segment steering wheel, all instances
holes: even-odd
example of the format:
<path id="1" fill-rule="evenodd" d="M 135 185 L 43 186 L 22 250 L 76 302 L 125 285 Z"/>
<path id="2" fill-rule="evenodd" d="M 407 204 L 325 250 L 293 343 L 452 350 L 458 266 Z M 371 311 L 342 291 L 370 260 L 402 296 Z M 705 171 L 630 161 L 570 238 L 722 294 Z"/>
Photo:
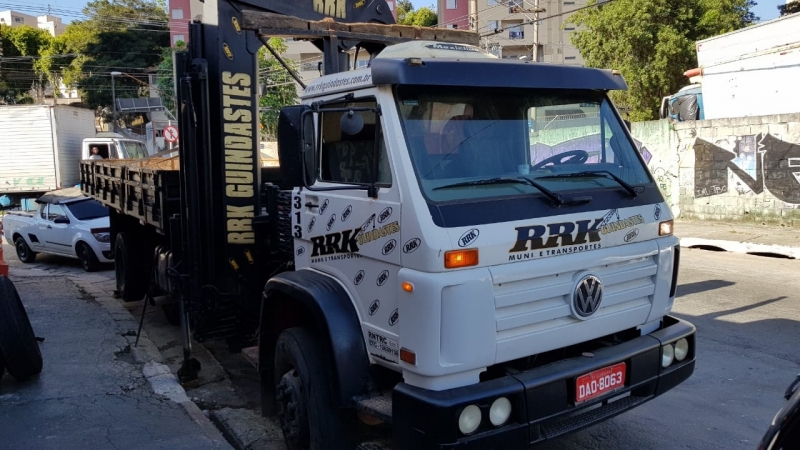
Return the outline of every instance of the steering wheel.
<path id="1" fill-rule="evenodd" d="M 573 164 L 583 164 L 588 160 L 589 156 L 588 152 L 581 150 L 571 150 L 551 156 L 532 166 L 532 170 L 540 169 L 550 164 L 554 165 Z"/>

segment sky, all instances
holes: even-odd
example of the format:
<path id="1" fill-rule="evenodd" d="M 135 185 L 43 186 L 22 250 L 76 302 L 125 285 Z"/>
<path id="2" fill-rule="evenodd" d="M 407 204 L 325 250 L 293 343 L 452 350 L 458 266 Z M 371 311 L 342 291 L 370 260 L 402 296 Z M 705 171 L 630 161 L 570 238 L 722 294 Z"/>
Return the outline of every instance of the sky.
<path id="1" fill-rule="evenodd" d="M 60 16 L 64 22 L 83 18 L 81 11 L 86 4 L 88 0 L 52 0 L 50 3 L 50 11 L 52 15 Z M 43 0 L 0 0 L 0 10 L 11 9 L 24 13 L 32 15 L 39 15 L 46 14 L 48 10 L 48 3 Z M 752 10 L 762 21 L 777 18 L 779 14 L 777 8 L 777 4 L 784 4 L 786 0 L 756 0 L 757 5 Z M 412 4 L 417 8 L 425 6 L 435 6 L 436 0 L 412 0 Z"/>

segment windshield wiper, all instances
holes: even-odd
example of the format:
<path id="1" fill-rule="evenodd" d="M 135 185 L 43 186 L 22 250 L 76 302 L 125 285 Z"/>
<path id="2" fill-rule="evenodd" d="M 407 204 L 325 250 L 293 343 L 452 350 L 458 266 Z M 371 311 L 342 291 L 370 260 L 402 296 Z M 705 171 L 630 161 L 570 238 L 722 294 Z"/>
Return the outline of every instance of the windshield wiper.
<path id="1" fill-rule="evenodd" d="M 621 178 L 611 172 L 603 170 L 596 170 L 594 171 L 585 171 L 574 173 L 549 175 L 537 177 L 537 179 L 571 178 L 584 177 L 602 177 L 616 181 L 621 186 L 630 194 L 631 198 L 636 198 L 638 195 L 636 188 Z"/>
<path id="2" fill-rule="evenodd" d="M 565 203 L 560 194 L 558 194 L 546 188 L 539 183 L 526 177 L 512 178 L 496 177 L 494 178 L 461 182 L 436 187 L 431 190 L 436 190 L 449 188 L 473 186 L 497 184 L 526 184 L 535 187 L 547 197 L 557 206 L 563 206 Z"/>

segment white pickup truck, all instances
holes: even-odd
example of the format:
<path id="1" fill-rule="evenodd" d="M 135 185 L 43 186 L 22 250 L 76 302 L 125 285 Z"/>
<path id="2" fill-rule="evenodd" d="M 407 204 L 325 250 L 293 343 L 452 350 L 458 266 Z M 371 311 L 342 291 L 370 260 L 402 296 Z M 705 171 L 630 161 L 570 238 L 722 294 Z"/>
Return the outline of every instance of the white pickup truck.
<path id="1" fill-rule="evenodd" d="M 2 222 L 5 239 L 14 245 L 19 259 L 25 263 L 31 263 L 35 261 L 37 253 L 48 253 L 80 259 L 85 270 L 89 272 L 98 270 L 102 264 L 114 261 L 110 245 L 110 234 L 108 210 L 97 201 L 85 196 L 76 188 L 48 192 L 37 200 L 38 206 L 35 212 L 10 211 L 3 218 Z"/>

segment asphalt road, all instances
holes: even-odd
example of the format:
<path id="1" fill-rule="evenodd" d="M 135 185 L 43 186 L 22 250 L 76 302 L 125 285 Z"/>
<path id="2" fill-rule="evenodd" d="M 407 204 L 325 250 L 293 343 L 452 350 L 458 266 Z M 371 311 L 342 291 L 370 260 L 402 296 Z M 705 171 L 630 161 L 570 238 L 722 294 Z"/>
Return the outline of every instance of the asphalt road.
<path id="1" fill-rule="evenodd" d="M 673 313 L 697 325 L 697 363 L 695 372 L 689 380 L 663 396 L 610 420 L 579 432 L 535 447 L 543 449 L 755 449 L 763 433 L 783 403 L 782 393 L 800 370 L 800 295 L 800 261 L 693 249 L 683 249 L 679 287 Z M 228 353 L 224 343 L 208 344 L 209 353 L 199 346 L 194 347 L 197 353 L 202 353 L 201 385 L 187 391 L 204 409 L 231 408 L 258 410 L 258 382 L 255 373 L 239 355 Z M 148 309 L 145 329 L 164 355 L 166 362 L 176 369 L 180 362 L 180 346 L 177 328 L 167 325 L 159 308 Z M 125 305 L 138 317 L 141 304 Z"/>

